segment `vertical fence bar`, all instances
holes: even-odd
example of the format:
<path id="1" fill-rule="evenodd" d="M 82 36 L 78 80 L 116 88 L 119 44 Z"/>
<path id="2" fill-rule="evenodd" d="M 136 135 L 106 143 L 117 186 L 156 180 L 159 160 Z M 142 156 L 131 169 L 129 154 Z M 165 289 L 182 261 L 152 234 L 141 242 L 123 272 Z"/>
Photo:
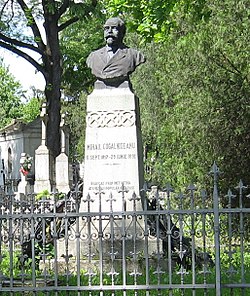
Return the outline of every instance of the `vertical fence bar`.
<path id="1" fill-rule="evenodd" d="M 69 266 L 69 262 L 71 255 L 70 257 L 69 250 L 69 231 L 70 231 L 68 226 L 69 224 L 69 219 L 67 214 L 68 212 L 67 199 L 67 195 L 65 195 L 64 198 L 64 205 L 65 203 L 64 210 L 64 223 L 65 227 L 64 240 L 64 250 L 65 254 L 63 254 L 60 256 L 64 259 L 65 263 L 63 268 L 61 269 L 64 271 L 65 281 L 65 286 L 68 286 L 69 284 L 69 273 L 70 275 Z"/>
<path id="2" fill-rule="evenodd" d="M 207 257 L 207 242 L 206 220 L 206 203 L 205 201 L 207 197 L 206 191 L 204 190 L 201 191 L 202 205 L 202 210 L 203 208 L 202 217 L 202 246 L 204 263 L 203 264 L 203 270 L 199 273 L 203 273 L 203 282 L 205 286 L 207 283 L 207 274 L 211 273 L 208 268 L 208 262 L 206 261 Z M 208 295 L 208 291 L 206 287 L 204 290 L 204 296 Z"/>
<path id="3" fill-rule="evenodd" d="M 195 286 L 196 278 L 196 269 L 195 271 L 196 263 L 196 256 L 195 233 L 195 221 L 194 196 L 194 192 L 196 191 L 196 187 L 194 185 L 190 185 L 188 188 L 188 189 L 190 192 L 190 206 L 192 211 L 191 218 L 191 230 L 190 235 L 191 233 L 192 254 L 192 283 L 193 287 Z M 196 294 L 196 292 L 194 288 L 192 290 L 192 295 L 195 296 Z"/>
<path id="4" fill-rule="evenodd" d="M 103 265 L 103 234 L 102 217 L 102 196 L 104 193 L 102 190 L 100 185 L 99 184 L 99 189 L 97 193 L 99 200 L 99 229 L 98 233 L 99 247 L 99 265 L 100 281 L 100 285 L 102 288 L 103 284 L 103 272 L 104 274 Z M 100 296 L 103 296 L 103 291 L 100 291 Z"/>
<path id="5" fill-rule="evenodd" d="M 128 190 L 125 189 L 124 184 L 125 183 L 122 183 L 122 187 L 120 191 L 118 191 L 118 193 L 122 193 L 122 267 L 123 273 L 122 271 L 123 289 L 123 296 L 126 296 L 127 293 L 125 287 L 126 287 L 127 275 L 125 271 L 127 270 L 126 265 L 126 206 L 125 193 L 128 193 Z"/>
<path id="6" fill-rule="evenodd" d="M 161 284 L 161 276 L 164 272 L 161 267 L 162 255 L 162 239 L 164 236 L 164 234 L 162 234 L 162 230 L 160 229 L 161 209 L 161 203 L 160 205 L 161 200 L 159 195 L 159 191 L 157 187 L 158 186 L 155 186 L 156 192 L 155 191 L 156 207 L 156 228 L 157 248 L 156 254 L 157 258 L 157 268 L 155 272 L 153 273 L 157 275 L 157 283 L 159 287 Z M 157 296 L 161 296 L 162 294 L 162 292 L 159 288 Z"/>
<path id="7" fill-rule="evenodd" d="M 171 216 L 169 212 L 168 212 L 167 217 L 167 231 L 166 236 L 167 240 L 168 264 L 168 271 L 169 283 L 170 287 L 171 287 L 173 283 L 172 280 L 172 272 L 173 274 L 172 267 L 172 238 L 173 240 L 172 233 L 172 229 L 171 224 L 172 226 Z M 170 198 L 172 191 L 173 193 L 173 188 L 168 184 L 165 189 L 167 195 L 167 199 L 166 203 L 167 211 L 169 211 L 171 210 L 171 205 Z M 171 288 L 169 291 L 169 296 L 173 296 L 173 292 Z"/>
<path id="8" fill-rule="evenodd" d="M 233 230 L 232 226 L 233 220 L 233 213 L 230 211 L 228 214 L 228 247 L 229 265 L 229 270 L 226 272 L 229 274 L 229 278 L 231 282 L 232 280 L 232 276 L 236 271 L 234 268 L 233 259 L 232 261 L 233 257 L 232 256 L 234 252 L 232 249 L 233 235 Z M 228 190 L 228 194 L 225 196 L 228 197 L 229 202 L 228 203 L 228 207 L 231 211 L 232 207 L 232 199 L 235 198 L 235 195 L 233 195 L 231 190 Z M 233 296 L 234 292 L 232 288 L 230 288 L 230 295 Z"/>
<path id="9" fill-rule="evenodd" d="M 184 276 L 188 274 L 188 273 L 184 267 L 185 256 L 187 256 L 186 250 L 187 251 L 184 241 L 184 217 L 185 217 L 181 212 L 178 214 L 179 226 L 179 236 L 178 234 L 179 242 L 179 246 L 178 250 L 180 263 L 180 269 L 176 274 L 180 275 L 180 283 L 183 287 L 184 281 Z M 184 197 L 183 193 L 179 193 L 179 210 L 182 211 L 183 209 L 183 205 Z M 183 296 L 185 292 L 184 288 L 181 288 L 181 295 Z"/>
<path id="10" fill-rule="evenodd" d="M 31 264 L 32 270 L 32 285 L 35 289 L 36 285 L 36 263 L 35 244 L 35 240 L 36 236 L 35 231 L 35 219 L 34 215 L 35 211 L 35 196 L 33 193 L 30 197 L 30 220 L 31 218 L 30 225 L 31 229 L 30 231 L 31 249 L 31 254 L 32 260 Z M 36 295 L 34 291 L 32 295 Z"/>
<path id="11" fill-rule="evenodd" d="M 237 187 L 238 191 L 239 189 L 239 199 L 240 217 L 240 244 L 241 262 L 241 282 L 244 286 L 245 283 L 245 271 L 244 252 L 244 215 L 242 210 L 243 208 L 243 190 L 247 188 L 244 186 L 242 181 L 240 181 L 238 186 Z M 245 296 L 245 288 L 243 287 L 241 290 L 241 295 L 244 296 Z"/>
<path id="12" fill-rule="evenodd" d="M 215 284 L 216 290 L 216 296 L 221 296 L 221 273 L 220 268 L 221 270 L 220 253 L 220 229 L 219 208 L 219 202 L 218 185 L 218 181 L 219 169 L 215 163 L 214 164 L 211 172 L 213 175 L 213 201 L 214 221 L 214 234 L 215 254 L 215 260 L 216 280 Z"/>
<path id="13" fill-rule="evenodd" d="M 113 203 L 117 201 L 116 200 L 111 191 L 109 197 L 106 202 L 110 202 L 110 219 L 109 217 L 110 223 L 110 249 L 111 265 L 111 269 L 109 273 L 106 274 L 111 276 L 111 285 L 114 286 L 115 284 L 115 276 L 119 275 L 118 274 L 115 270 L 115 265 L 114 267 L 115 262 L 115 258 L 118 252 L 115 251 L 115 232 L 114 234 L 115 226 L 115 218 L 113 208 Z M 115 294 L 115 290 L 112 290 L 112 296 L 116 295 Z"/>
<path id="14" fill-rule="evenodd" d="M 14 284 L 14 243 L 13 236 L 14 238 L 13 231 L 13 223 L 14 225 L 13 216 L 13 196 L 11 191 L 10 191 L 7 196 L 8 196 L 9 214 L 9 231 L 8 236 L 9 240 L 10 264 L 10 288 L 13 288 Z M 13 295 L 13 293 L 14 292 L 10 291 L 10 295 Z"/>
<path id="15" fill-rule="evenodd" d="M 81 285 L 81 258 L 80 239 L 80 217 L 79 212 L 81 197 L 81 193 L 78 186 L 78 183 L 76 183 L 75 186 L 74 199 L 76 218 L 76 228 L 75 232 L 76 248 L 76 260 L 77 278 L 77 287 L 79 288 Z M 80 293 L 78 289 L 78 295 L 80 296 Z M 71 204 L 70 206 L 70 210 L 72 208 Z"/>
<path id="16" fill-rule="evenodd" d="M 60 227 L 60 221 L 58 221 L 59 219 L 56 214 L 57 212 L 57 207 L 58 197 L 56 193 L 54 191 L 53 194 L 53 202 L 52 206 L 53 216 L 52 222 L 53 221 L 51 232 L 51 239 L 53 243 L 54 249 L 54 277 L 53 275 L 54 281 L 54 285 L 56 289 L 58 286 L 58 263 L 57 265 L 58 259 L 58 247 L 57 243 L 58 235 L 56 235 L 60 233 L 60 229 L 61 228 L 57 228 L 57 224 Z M 56 292 L 55 290 L 54 295 L 57 296 L 58 294 L 57 290 Z"/>
<path id="17" fill-rule="evenodd" d="M 148 219 L 148 212 L 147 193 L 148 189 L 147 188 L 147 184 L 145 183 L 143 188 L 141 191 L 141 198 L 143 205 L 144 213 L 143 218 L 144 216 L 144 238 L 145 242 L 144 249 L 145 267 L 145 283 L 148 288 L 149 284 L 149 242 L 149 238 Z M 150 295 L 148 290 L 147 290 L 145 295 L 148 296 Z"/>

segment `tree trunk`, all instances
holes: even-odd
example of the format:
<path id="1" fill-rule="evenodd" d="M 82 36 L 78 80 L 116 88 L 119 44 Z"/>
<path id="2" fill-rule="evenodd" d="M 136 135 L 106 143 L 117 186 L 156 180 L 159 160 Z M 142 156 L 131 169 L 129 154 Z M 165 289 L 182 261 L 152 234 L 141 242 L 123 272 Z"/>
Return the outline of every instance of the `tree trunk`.
<path id="1" fill-rule="evenodd" d="M 49 119 L 47 127 L 47 146 L 56 157 L 60 152 L 60 113 L 61 105 L 60 101 L 61 97 L 61 90 L 60 92 L 62 71 L 61 64 L 61 56 L 59 44 L 57 19 L 55 17 L 45 16 L 45 20 L 44 25 L 46 33 L 47 42 L 46 51 L 43 58 L 43 62 L 47 71 L 45 77 L 46 82 L 45 93 L 46 98 L 47 102 L 47 107 L 48 115 Z"/>

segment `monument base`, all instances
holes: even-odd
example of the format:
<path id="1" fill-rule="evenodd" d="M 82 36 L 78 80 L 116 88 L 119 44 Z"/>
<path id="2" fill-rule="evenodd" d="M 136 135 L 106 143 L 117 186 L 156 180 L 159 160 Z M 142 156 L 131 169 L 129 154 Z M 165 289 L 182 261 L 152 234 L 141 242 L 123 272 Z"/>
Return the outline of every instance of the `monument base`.
<path id="1" fill-rule="evenodd" d="M 69 168 L 68 157 L 65 153 L 61 153 L 60 155 L 56 157 L 56 190 L 57 188 L 58 192 L 67 193 L 70 191 L 69 180 Z"/>
<path id="2" fill-rule="evenodd" d="M 53 179 L 54 163 L 54 159 L 51 152 L 50 151 L 45 145 L 42 145 L 38 147 L 38 148 L 35 152 L 35 164 L 36 172 L 35 177 L 34 192 L 37 193 L 47 190 L 50 192 L 52 191 L 54 184 Z"/>
<path id="3" fill-rule="evenodd" d="M 131 192 L 125 195 L 125 199 L 127 210 L 133 210 L 133 202 L 130 202 L 126 199 L 131 197 L 133 193 L 139 198 L 141 189 L 144 183 L 143 176 L 143 169 L 142 148 L 139 113 L 138 99 L 131 91 L 127 83 L 127 87 L 96 89 L 88 96 L 87 101 L 86 135 L 85 140 L 85 167 L 83 196 L 85 199 L 88 195 L 91 197 L 90 210 L 86 202 L 81 204 L 81 211 L 89 211 L 93 212 L 100 211 L 104 212 L 115 211 L 122 211 L 122 205 L 121 196 L 116 194 L 122 190 Z M 106 193 L 102 201 L 100 206 L 97 193 L 100 190 Z M 141 210 L 142 206 L 141 201 L 135 200 L 137 210 Z M 111 196 L 112 202 L 110 201 Z"/>
<path id="4" fill-rule="evenodd" d="M 127 82 L 124 82 L 121 87 L 107 87 L 103 83 L 99 89 L 100 83 L 97 84 L 94 90 L 87 98 L 86 133 L 85 142 L 85 165 L 83 197 L 80 207 L 80 213 L 91 213 L 91 217 L 84 217 L 80 224 L 80 228 L 87 237 L 99 237 L 102 232 L 103 241 L 81 242 L 81 249 L 82 255 L 92 252 L 100 255 L 103 249 L 108 256 L 119 256 L 116 258 L 121 258 L 135 252 L 139 252 L 144 249 L 143 233 L 145 229 L 144 218 L 134 220 L 132 213 L 138 211 L 142 211 L 142 200 L 140 194 L 144 182 L 143 177 L 143 162 L 138 99 L 131 91 Z M 128 212 L 127 216 L 123 212 Z M 121 234 L 125 240 L 123 242 Z"/>

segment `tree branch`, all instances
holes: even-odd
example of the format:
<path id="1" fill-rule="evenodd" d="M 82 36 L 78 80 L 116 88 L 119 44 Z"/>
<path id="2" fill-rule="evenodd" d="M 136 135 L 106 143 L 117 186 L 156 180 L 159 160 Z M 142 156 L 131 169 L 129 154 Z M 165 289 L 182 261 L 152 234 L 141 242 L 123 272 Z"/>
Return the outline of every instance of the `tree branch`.
<path id="1" fill-rule="evenodd" d="M 42 51 L 44 51 L 46 46 L 45 45 L 42 40 L 42 37 L 39 29 L 30 9 L 23 0 L 17 0 L 18 3 L 23 11 L 28 23 L 28 25 L 32 30 L 34 36 L 34 40 L 38 46 L 41 50 Z"/>
<path id="2" fill-rule="evenodd" d="M 30 63 L 40 72 L 46 77 L 46 72 L 43 66 L 39 64 L 36 60 L 31 57 L 31 56 L 24 52 L 19 49 L 12 44 L 6 43 L 2 41 L 0 41 L 0 47 L 2 47 L 20 56 L 26 60 Z"/>
<path id="3" fill-rule="evenodd" d="M 5 35 L 1 33 L 0 34 L 0 40 L 4 40 L 3 41 L 10 44 L 11 45 L 20 47 L 25 48 L 26 48 L 42 55 L 43 55 L 43 51 L 42 51 L 37 47 L 34 46 L 34 45 L 23 42 L 16 39 L 15 39 L 8 37 Z"/>
<path id="4" fill-rule="evenodd" d="M 63 30 L 70 25 L 78 21 L 79 19 L 79 17 L 75 17 L 73 18 L 72 18 L 61 24 L 58 28 L 58 30 L 59 32 Z"/>
<path id="5" fill-rule="evenodd" d="M 69 7 L 70 1 L 71 0 L 64 0 L 62 5 L 60 7 L 58 11 L 59 18 L 61 15 L 62 17 L 63 12 L 64 14 Z"/>
<path id="6" fill-rule="evenodd" d="M 231 67 L 231 68 L 235 70 L 235 72 L 236 72 L 240 75 L 242 76 L 242 73 L 241 72 L 226 55 L 222 50 L 219 50 L 220 54 L 222 55 L 224 59 Z"/>
<path id="7" fill-rule="evenodd" d="M 58 30 L 59 32 L 61 31 L 70 25 L 76 22 L 81 18 L 76 16 L 75 16 L 60 25 Z M 62 6 L 60 7 L 59 12 L 60 17 L 66 10 L 69 6 L 69 0 L 64 0 L 64 2 Z M 88 10 L 85 11 L 85 15 L 89 14 L 92 10 L 91 7 L 92 5 L 92 8 L 95 8 L 98 2 L 98 0 L 92 0 L 92 1 L 91 5 L 90 5 Z"/>

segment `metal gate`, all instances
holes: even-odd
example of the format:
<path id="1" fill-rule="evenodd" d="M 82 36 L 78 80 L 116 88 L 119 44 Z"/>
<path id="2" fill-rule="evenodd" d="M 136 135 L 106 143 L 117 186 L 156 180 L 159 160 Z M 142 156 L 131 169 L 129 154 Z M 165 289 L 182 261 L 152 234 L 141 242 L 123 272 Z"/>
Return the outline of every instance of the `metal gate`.
<path id="1" fill-rule="evenodd" d="M 161 191 L 154 187 L 148 189 L 144 188 L 140 197 L 130 192 L 123 186 L 117 196 L 110 195 L 99 190 L 94 197 L 90 196 L 83 197 L 78 185 L 67 195 L 52 193 L 48 196 L 35 195 L 17 196 L 10 190 L 3 188 L 0 194 L 0 295 L 146 295 L 248 295 L 250 291 L 250 245 L 249 240 L 250 210 L 247 206 L 249 197 L 245 186 L 240 182 L 233 192 L 229 190 L 225 195 L 218 194 L 218 168 L 214 164 L 213 169 L 214 184 L 210 191 L 199 190 L 191 184 L 185 193 L 175 193 L 169 185 Z M 94 198 L 99 200 L 99 211 L 93 212 L 90 207 Z M 139 198 L 143 204 L 143 211 L 136 210 L 136 202 Z M 121 203 L 121 212 L 113 211 L 113 205 L 117 202 Z M 89 210 L 83 213 L 79 207 L 85 201 Z M 109 204 L 109 211 L 103 211 L 102 206 L 104 202 Z M 133 205 L 132 210 L 127 211 L 126 199 Z"/>

